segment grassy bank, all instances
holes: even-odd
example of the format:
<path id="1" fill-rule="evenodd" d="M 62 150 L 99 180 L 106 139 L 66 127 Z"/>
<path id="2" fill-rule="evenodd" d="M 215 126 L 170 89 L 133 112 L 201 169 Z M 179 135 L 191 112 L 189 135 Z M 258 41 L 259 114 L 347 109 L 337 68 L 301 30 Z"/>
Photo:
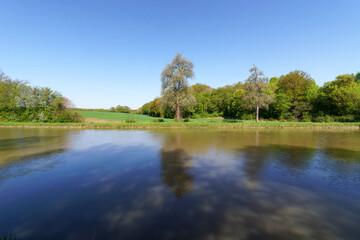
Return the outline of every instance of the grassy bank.
<path id="1" fill-rule="evenodd" d="M 100 129 L 140 129 L 163 128 L 299 128 L 299 129 L 303 128 L 326 129 L 331 128 L 338 129 L 336 128 L 360 129 L 360 123 L 336 123 L 338 122 L 330 123 L 292 122 L 262 121 L 257 123 L 253 121 L 227 122 L 222 122 L 200 121 L 198 122 L 154 122 L 132 123 L 43 123 L 21 122 L 0 122 L 0 127 L 11 127 L 53 128 L 77 128 Z"/>

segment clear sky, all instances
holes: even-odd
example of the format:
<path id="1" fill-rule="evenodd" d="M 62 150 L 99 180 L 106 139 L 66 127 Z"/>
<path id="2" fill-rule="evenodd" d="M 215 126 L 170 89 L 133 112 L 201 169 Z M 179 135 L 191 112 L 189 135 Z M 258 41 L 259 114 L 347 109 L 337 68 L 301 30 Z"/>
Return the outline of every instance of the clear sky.
<path id="1" fill-rule="evenodd" d="M 74 102 L 77 107 L 98 108 L 107 108 L 118 105 L 127 105 L 134 109 L 160 95 L 160 75 L 162 70 L 178 51 L 194 62 L 195 79 L 189 83 L 203 83 L 214 87 L 218 87 L 246 80 L 249 74 L 248 70 L 254 63 L 269 77 L 280 76 L 296 69 L 308 72 L 320 86 L 325 82 L 333 80 L 339 74 L 360 72 L 360 0 L 236 0 L 232 1 L 224 0 L 213 1 L 207 0 L 151 0 L 96 0 L 0 0 L 0 69 L 11 77 L 28 81 L 32 86 L 47 86 L 60 92 Z"/>

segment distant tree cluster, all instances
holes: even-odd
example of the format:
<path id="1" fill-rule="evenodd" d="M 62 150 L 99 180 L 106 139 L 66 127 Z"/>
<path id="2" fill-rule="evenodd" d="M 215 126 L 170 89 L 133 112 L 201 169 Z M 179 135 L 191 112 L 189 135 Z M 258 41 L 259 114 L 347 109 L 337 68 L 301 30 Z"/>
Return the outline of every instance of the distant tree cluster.
<path id="1" fill-rule="evenodd" d="M 26 82 L 18 80 L 14 80 L 4 74 L 5 73 L 0 72 L 0 121 L 5 121 L 22 122 L 26 121 L 39 122 L 78 122 L 82 120 L 82 116 L 74 112 L 66 110 L 73 107 L 71 101 L 61 95 L 61 94 L 46 87 L 32 87 L 27 85 Z"/>
<path id="2" fill-rule="evenodd" d="M 137 112 L 152 116 L 178 119 L 177 112 L 181 113 L 181 117 L 203 118 L 218 117 L 241 119 L 255 119 L 259 118 L 272 120 L 293 121 L 306 121 L 325 122 L 336 121 L 345 122 L 360 121 L 360 73 L 340 75 L 333 81 L 327 82 L 321 87 L 317 86 L 313 78 L 307 72 L 296 70 L 282 76 L 269 79 L 255 66 L 250 69 L 250 76 L 245 82 L 214 89 L 209 86 L 198 83 L 189 87 L 186 79 L 194 77 L 191 61 L 182 59 L 179 53 L 164 70 L 161 77 L 162 83 L 162 97 L 157 98 L 141 107 Z M 175 104 L 182 101 L 186 104 Z"/>
<path id="3" fill-rule="evenodd" d="M 131 107 L 118 105 L 116 107 L 112 107 L 110 108 L 110 112 L 115 112 L 126 113 L 130 113 L 133 111 L 129 108 Z"/>

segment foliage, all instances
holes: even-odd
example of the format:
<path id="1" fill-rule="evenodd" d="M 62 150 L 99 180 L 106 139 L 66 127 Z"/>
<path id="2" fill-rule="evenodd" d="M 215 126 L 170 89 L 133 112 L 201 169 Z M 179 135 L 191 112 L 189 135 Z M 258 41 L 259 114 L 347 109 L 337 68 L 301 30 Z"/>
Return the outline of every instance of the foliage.
<path id="1" fill-rule="evenodd" d="M 161 105 L 160 98 L 155 98 L 154 100 L 150 102 L 149 106 L 148 115 L 155 117 L 158 117 L 163 116 L 162 108 Z"/>
<path id="2" fill-rule="evenodd" d="M 7 235 L 9 234 L 3 234 L 0 239 L 1 240 L 16 240 L 16 237 L 11 234 Z"/>
<path id="3" fill-rule="evenodd" d="M 3 121 L 26 122 L 74 122 L 81 121 L 83 118 L 76 113 L 66 110 L 70 107 L 74 107 L 71 101 L 61 95 L 61 94 L 46 87 L 30 87 L 25 82 L 18 80 L 13 80 L 5 75 L 4 73 L 0 73 L 0 119 Z"/>
<path id="4" fill-rule="evenodd" d="M 154 119 L 153 122 L 165 122 L 164 119 Z"/>
<path id="5" fill-rule="evenodd" d="M 334 81 L 326 83 L 324 86 L 319 88 L 309 74 L 303 71 L 296 70 L 278 78 L 273 76 L 268 82 L 265 78 L 261 89 L 267 100 L 263 103 L 268 103 L 272 100 L 267 109 L 265 104 L 261 112 L 259 112 L 259 118 L 273 120 L 287 121 L 320 122 L 338 121 L 343 122 L 360 121 L 360 81 L 356 80 L 357 75 L 351 74 L 339 75 Z M 248 87 L 248 83 L 241 84 L 240 82 L 233 85 L 229 85 L 214 89 L 207 85 L 198 83 L 189 87 L 189 92 L 191 92 L 196 101 L 195 105 L 185 108 L 182 112 L 182 117 L 190 117 L 193 119 L 198 119 L 219 117 L 235 119 L 252 120 L 256 117 L 253 113 L 249 99 L 255 99 L 251 93 L 252 89 Z M 161 117 L 170 118 L 174 118 L 174 113 L 172 109 L 155 103 L 166 101 L 162 98 L 158 98 L 143 105 L 139 112 L 145 114 L 152 116 L 159 116 L 158 111 Z M 259 73 L 258 77 L 263 78 Z"/>
<path id="6" fill-rule="evenodd" d="M 358 72 L 355 76 L 355 80 L 356 82 L 360 82 L 360 72 Z"/>
<path id="7" fill-rule="evenodd" d="M 339 116 L 348 115 L 360 115 L 360 82 L 356 82 L 354 75 L 341 75 L 337 76 L 335 81 L 325 83 L 323 87 L 320 90 L 318 102 L 319 109 L 327 114 Z"/>
<path id="8" fill-rule="evenodd" d="M 258 122 L 259 116 L 259 108 L 263 108 L 267 109 L 269 104 L 270 103 L 271 103 L 273 98 L 271 94 L 270 90 L 267 84 L 268 83 L 268 79 L 264 77 L 264 75 L 262 71 L 258 70 L 258 69 L 255 65 L 249 70 L 251 74 L 244 84 L 244 88 L 246 92 L 243 97 L 245 104 L 248 108 L 251 108 L 256 109 L 256 122 Z"/>
<path id="9" fill-rule="evenodd" d="M 176 112 L 176 121 L 181 121 L 181 108 L 185 108 L 194 105 L 195 101 L 194 97 L 190 93 L 188 85 L 188 79 L 194 77 L 193 67 L 193 63 L 186 59 L 182 58 L 182 54 L 177 54 L 173 59 L 171 64 L 168 64 L 163 70 L 161 75 L 162 89 L 162 93 L 163 105 L 172 108 L 172 110 Z"/>
<path id="10" fill-rule="evenodd" d="M 124 122 L 129 123 L 135 123 L 136 121 L 136 120 L 132 118 L 129 118 Z"/>
<path id="11" fill-rule="evenodd" d="M 282 75 L 279 80 L 278 84 L 277 95 L 282 95 L 277 98 L 275 109 L 279 115 L 279 119 L 293 117 L 297 120 L 301 120 L 304 114 L 308 114 L 312 109 L 312 102 L 316 99 L 317 95 L 318 89 L 315 82 L 310 75 L 303 71 L 296 70 L 285 75 Z"/>
<path id="12" fill-rule="evenodd" d="M 117 112 L 126 113 L 130 113 L 131 111 L 130 107 L 126 106 L 117 105 L 116 107 L 111 107 L 109 111 L 112 112 Z"/>

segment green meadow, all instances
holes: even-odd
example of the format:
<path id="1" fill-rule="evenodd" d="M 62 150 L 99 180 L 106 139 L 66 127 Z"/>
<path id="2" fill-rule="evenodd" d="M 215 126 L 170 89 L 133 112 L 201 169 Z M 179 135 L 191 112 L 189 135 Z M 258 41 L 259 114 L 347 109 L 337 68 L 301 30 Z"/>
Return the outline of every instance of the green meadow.
<path id="1" fill-rule="evenodd" d="M 146 115 L 139 114 L 125 113 L 112 112 L 84 111 L 76 111 L 85 117 L 87 119 L 96 119 L 106 121 L 119 121 L 124 122 L 130 120 L 134 120 L 137 122 L 141 123 L 148 122 L 152 122 L 156 119 L 160 119 Z M 163 119 L 166 121 L 173 121 L 173 119 Z"/>
<path id="2" fill-rule="evenodd" d="M 139 114 L 125 113 L 111 112 L 89 111 L 76 111 L 85 117 L 85 119 L 97 120 L 101 121 L 118 122 L 124 122 L 133 120 L 137 123 L 148 123 L 156 121 L 158 119 L 163 119 L 165 123 L 166 122 L 174 122 L 174 119 L 161 118 L 157 117 L 153 117 L 146 115 Z M 222 119 L 191 119 L 191 122 L 221 122 L 224 120 Z M 228 120 L 231 121 L 237 121 L 235 120 Z"/>

